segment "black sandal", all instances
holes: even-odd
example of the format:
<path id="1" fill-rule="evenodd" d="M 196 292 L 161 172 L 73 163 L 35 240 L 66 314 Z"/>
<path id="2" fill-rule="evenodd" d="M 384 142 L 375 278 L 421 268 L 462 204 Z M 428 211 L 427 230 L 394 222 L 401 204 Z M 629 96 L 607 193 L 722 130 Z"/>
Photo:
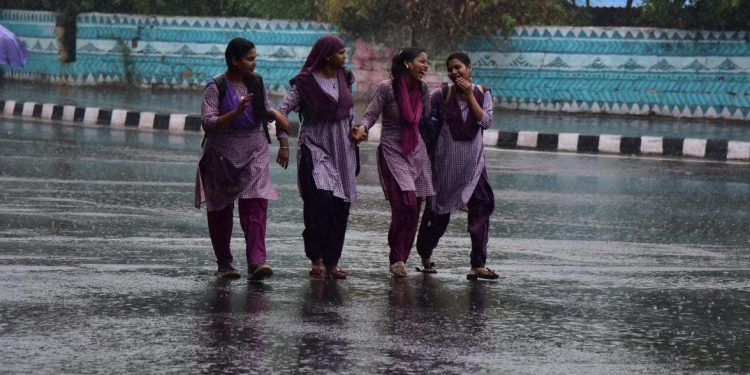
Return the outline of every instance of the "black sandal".
<path id="1" fill-rule="evenodd" d="M 417 266 L 415 266 L 415 270 L 418 272 L 424 273 L 431 274 L 437 273 L 434 262 L 430 262 L 428 266 L 423 263 L 423 267 L 421 268 Z"/>

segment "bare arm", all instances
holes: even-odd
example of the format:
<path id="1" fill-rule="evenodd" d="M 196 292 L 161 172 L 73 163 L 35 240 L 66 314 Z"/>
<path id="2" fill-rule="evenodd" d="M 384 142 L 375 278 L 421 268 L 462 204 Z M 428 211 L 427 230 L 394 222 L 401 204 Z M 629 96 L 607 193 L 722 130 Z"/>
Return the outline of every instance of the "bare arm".
<path id="1" fill-rule="evenodd" d="M 287 116 L 288 111 L 284 112 L 284 105 L 288 96 L 283 99 L 282 104 L 278 110 L 272 109 L 267 94 L 266 96 L 266 106 L 267 112 L 276 122 L 276 137 L 279 142 L 279 150 L 278 150 L 276 162 L 285 169 L 288 167 L 289 161 L 289 150 L 288 133 L 291 128 L 291 124 Z"/>

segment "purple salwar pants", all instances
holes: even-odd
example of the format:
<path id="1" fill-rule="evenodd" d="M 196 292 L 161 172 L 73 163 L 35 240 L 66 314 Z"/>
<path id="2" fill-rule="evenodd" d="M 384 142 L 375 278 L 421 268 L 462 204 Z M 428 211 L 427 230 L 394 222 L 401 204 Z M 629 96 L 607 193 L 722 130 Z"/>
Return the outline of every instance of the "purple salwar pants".
<path id="1" fill-rule="evenodd" d="M 311 151 L 303 144 L 300 148 L 301 153 L 298 168 L 298 178 L 300 191 L 303 202 L 303 217 L 305 228 L 302 233 L 306 256 L 312 261 L 322 259 L 325 267 L 336 267 L 342 254 L 351 203 L 333 195 L 333 191 L 317 189 L 313 175 L 314 166 Z"/>
<path id="2" fill-rule="evenodd" d="M 239 199 L 239 214 L 241 226 L 244 234 L 246 246 L 246 255 L 248 263 L 252 262 L 266 264 L 266 250 L 265 243 L 268 200 L 260 198 L 253 199 Z M 230 250 L 230 244 L 232 235 L 234 202 L 223 209 L 218 211 L 208 211 L 208 223 L 209 233 L 218 264 L 220 268 L 231 266 L 233 261 L 233 257 Z"/>
<path id="3" fill-rule="evenodd" d="M 391 265 L 399 261 L 406 262 L 410 254 L 411 248 L 413 245 L 419 222 L 419 214 L 421 207 L 422 198 L 416 196 L 416 191 L 402 191 L 398 183 L 393 176 L 389 168 L 380 148 L 378 148 L 379 167 L 384 190 L 391 207 L 391 222 L 388 234 L 388 244 L 390 248 L 389 260 Z"/>
<path id="4" fill-rule="evenodd" d="M 495 205 L 493 192 L 488 182 L 486 170 L 484 170 L 470 199 L 467 203 L 468 213 L 468 223 L 467 228 L 471 238 L 472 246 L 470 257 L 471 267 L 485 267 L 487 256 L 487 248 L 489 233 L 489 220 Z M 438 214 L 431 211 L 427 203 L 421 222 L 417 239 L 417 252 L 423 258 L 431 258 L 433 251 L 444 234 L 450 219 L 450 213 L 444 214 Z"/>

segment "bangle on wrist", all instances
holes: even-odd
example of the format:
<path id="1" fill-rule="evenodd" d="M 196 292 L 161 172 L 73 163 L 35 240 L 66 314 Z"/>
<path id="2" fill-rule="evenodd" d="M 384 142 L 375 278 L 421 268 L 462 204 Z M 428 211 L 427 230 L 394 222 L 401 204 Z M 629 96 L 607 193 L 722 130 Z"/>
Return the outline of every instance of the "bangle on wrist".
<path id="1" fill-rule="evenodd" d="M 279 146 L 280 149 L 287 149 L 290 147 L 286 146 Z"/>

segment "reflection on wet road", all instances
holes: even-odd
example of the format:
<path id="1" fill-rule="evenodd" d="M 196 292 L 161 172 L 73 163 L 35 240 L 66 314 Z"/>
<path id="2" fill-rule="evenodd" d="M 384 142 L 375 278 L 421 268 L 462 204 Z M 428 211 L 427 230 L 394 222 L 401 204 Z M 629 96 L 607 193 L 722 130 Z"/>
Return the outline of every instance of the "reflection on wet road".
<path id="1" fill-rule="evenodd" d="M 296 190 L 295 169 L 271 168 L 282 199 L 270 205 L 267 245 L 275 276 L 263 285 L 242 280 L 223 283 L 211 277 L 214 265 L 203 212 L 192 208 L 193 181 L 201 136 L 56 125 L 5 119 L 0 121 L 0 342 L 0 371 L 10 373 L 150 373 L 157 372 L 226 373 L 542 373 L 611 374 L 697 372 L 750 372 L 750 232 L 750 170 L 743 164 L 491 150 L 488 154 L 488 168 L 498 205 L 491 226 L 490 262 L 504 277 L 498 282 L 467 282 L 469 241 L 465 215 L 456 215 L 434 256 L 440 273 L 428 277 L 414 272 L 404 281 L 388 277 L 386 234 L 390 214 L 377 180 L 373 145 L 364 146 L 359 200 L 354 203 L 341 266 L 351 273 L 350 279 L 335 283 L 309 279 L 302 249 L 301 201 Z M 242 260 L 239 225 L 235 225 L 234 252 Z"/>

